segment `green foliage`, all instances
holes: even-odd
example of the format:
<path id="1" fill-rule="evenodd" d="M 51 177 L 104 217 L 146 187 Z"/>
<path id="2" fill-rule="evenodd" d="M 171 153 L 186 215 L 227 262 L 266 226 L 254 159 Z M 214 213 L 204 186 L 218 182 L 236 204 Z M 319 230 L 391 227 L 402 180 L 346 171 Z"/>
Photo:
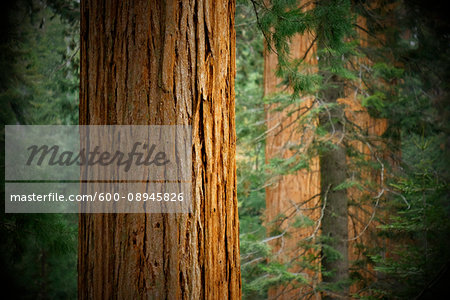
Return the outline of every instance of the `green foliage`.
<path id="1" fill-rule="evenodd" d="M 45 214 L 37 214 L 35 215 L 10 215 L 0 218 L 1 224 L 0 228 L 1 244 L 1 258 L 5 278 L 1 279 L 7 283 L 8 290 L 14 294 L 16 298 L 25 299 L 34 299 L 38 297 L 52 299 L 75 299 L 77 295 L 76 251 L 77 247 L 77 215 Z"/>
<path id="2" fill-rule="evenodd" d="M 349 180 L 347 180 L 338 185 L 333 188 L 334 191 L 350 189 L 349 188 L 355 187 L 361 191 L 363 190 L 363 187 L 359 181 Z"/>
<path id="3" fill-rule="evenodd" d="M 256 20 L 251 7 L 247 1 L 238 1 L 235 22 L 237 41 L 237 48 L 236 105 L 237 161 L 238 192 L 240 227 L 241 270 L 243 286 L 243 297 L 247 299 L 264 299 L 267 289 L 264 289 L 265 283 L 264 277 L 265 273 L 264 269 L 271 251 L 267 243 L 263 242 L 266 232 L 262 222 L 262 215 L 265 208 L 265 192 L 264 187 L 266 176 L 264 165 L 265 159 L 265 143 L 262 137 L 265 131 L 264 114 L 264 107 L 262 103 L 263 45 L 262 36 L 255 26 Z"/>
<path id="4" fill-rule="evenodd" d="M 440 147 L 443 138 L 413 135 L 405 137 L 402 150 L 406 172 L 391 184 L 401 195 L 392 200 L 392 210 L 399 212 L 391 216 L 389 223 L 380 226 L 381 233 L 396 242 L 393 248 L 387 250 L 390 256 L 374 255 L 372 259 L 376 262 L 378 272 L 383 273 L 388 276 L 389 280 L 377 284 L 377 290 L 397 298 L 408 299 L 416 296 L 424 289 L 437 274 L 443 264 L 449 260 L 450 234 L 448 195 L 449 188 L 447 171 L 441 169 L 443 165 L 448 165 L 449 157 Z"/>
<path id="5" fill-rule="evenodd" d="M 348 175 L 333 190 L 358 191 L 364 193 L 349 200 L 349 205 L 360 214 L 369 214 L 365 207 L 372 206 L 376 213 L 369 220 L 381 224 L 378 238 L 370 229 L 363 233 L 373 244 L 356 243 L 354 248 L 359 255 L 350 268 L 351 278 L 362 289 L 353 295 L 355 298 L 372 299 L 410 298 L 418 294 L 448 257 L 439 253 L 448 253 L 449 245 L 448 175 L 448 95 L 449 69 L 448 27 L 442 12 L 413 2 L 388 1 L 382 5 L 375 5 L 370 1 L 331 1 L 305 2 L 301 7 L 298 1 L 260 1 L 252 0 L 252 4 L 256 13 L 256 20 L 270 49 L 278 55 L 277 75 L 289 91 L 266 96 L 264 100 L 273 110 L 291 116 L 297 112 L 305 96 L 313 96 L 315 100 L 313 106 L 293 124 L 301 131 L 308 125 L 313 128 L 313 139 L 310 144 L 292 140 L 284 147 L 293 155 L 273 158 L 263 166 L 258 165 L 261 176 L 246 176 L 251 181 L 246 183 L 254 191 L 280 176 L 308 170 L 310 159 L 336 148 L 335 128 L 344 128 L 345 134 L 340 141 L 346 147 Z M 275 262 L 278 258 L 260 254 L 264 258 L 252 263 L 255 272 L 248 278 L 249 270 L 243 267 L 244 291 L 249 295 L 263 297 L 256 292 L 294 278 L 278 276 L 291 267 Z M 345 106 L 337 102 L 337 98 L 345 96 L 347 89 L 355 90 L 357 98 L 373 118 L 387 118 L 389 127 L 382 137 L 371 136 L 368 129 L 360 127 L 341 113 Z M 290 50 L 290 43 L 295 34 L 312 34 L 311 50 L 317 45 L 318 72 L 302 58 L 294 58 Z M 311 227 L 317 224 L 312 220 L 284 214 L 269 224 L 268 239 L 288 237 L 286 231 L 281 228 L 287 224 L 295 228 Z M 304 249 L 320 249 L 328 259 L 340 259 L 340 255 L 322 236 L 319 244 L 298 241 L 299 253 Z M 263 203 L 264 195 L 259 193 L 257 202 L 247 193 L 239 198 L 242 207 L 247 203 Z M 306 269 L 314 269 L 308 262 L 314 261 L 315 257 L 304 254 L 301 261 Z M 370 265 L 374 266 L 379 278 L 376 283 L 369 281 Z M 317 289 L 338 292 L 342 285 L 338 285 L 317 286 Z M 386 248 L 383 239 L 394 239 L 398 249 Z M 359 40 L 355 30 L 365 31 L 371 40 Z M 248 223 L 245 209 L 241 214 L 241 232 Z M 357 24 L 357 15 L 367 19 L 366 29 Z M 371 153 L 361 152 L 356 143 L 366 144 Z M 265 239 L 262 228 L 258 233 L 261 240 Z M 258 131 L 257 138 L 264 139 L 264 133 Z M 242 134 L 250 134 L 251 130 L 240 129 Z M 262 124 L 262 118 L 260 114 L 255 123 Z M 390 220 L 382 219 L 383 214 L 389 214 Z M 263 159 L 258 151 L 258 162 Z M 328 270 L 322 270 L 322 275 L 327 275 Z M 263 180 L 264 174 L 268 174 L 267 181 Z M 432 17 L 440 16 L 435 23 Z M 386 148 L 391 152 L 387 158 Z M 252 161 L 251 154 L 246 161 Z"/>
<path id="6" fill-rule="evenodd" d="M 17 2 L 17 11 L 10 15 L 16 33 L 10 33 L 10 43 L 6 43 L 2 46 L 7 48 L 10 56 L 1 58 L 5 64 L 9 64 L 8 68 L 2 70 L 6 84 L 0 91 L 0 102 L 6 109 L 1 116 L 3 124 L 13 124 L 17 122 L 24 124 L 77 124 L 78 118 L 78 73 L 74 70 L 78 69 L 77 31 L 72 27 L 66 24 L 61 18 L 42 6 L 32 4 L 33 10 L 31 14 Z M 17 35 L 18 41 L 13 37 Z"/>
<path id="7" fill-rule="evenodd" d="M 237 51 L 236 104 L 236 128 L 238 148 L 237 159 L 239 210 L 241 218 L 241 232 L 246 233 L 254 231 L 254 226 L 261 228 L 261 220 L 258 219 L 265 206 L 264 189 L 259 187 L 264 185 L 265 178 L 264 163 L 265 159 L 264 152 L 265 144 L 261 137 L 265 131 L 264 114 L 264 108 L 261 104 L 262 90 L 263 48 L 261 35 L 255 27 L 255 19 L 250 5 L 244 1 L 239 1 L 237 6 L 236 19 Z M 242 226 L 243 224 L 250 226 Z"/>
<path id="8" fill-rule="evenodd" d="M 370 111 L 372 115 L 375 115 L 377 111 L 382 111 L 385 105 L 384 102 L 386 100 L 386 96 L 383 92 L 379 91 L 378 91 L 374 93 L 374 94 L 367 97 L 362 100 L 362 106 L 365 107 Z"/>
<path id="9" fill-rule="evenodd" d="M 4 11 L 6 15 L 1 21 L 6 23 L 2 28 L 0 51 L 0 93 L 2 132 L 5 124 L 78 124 L 78 13 L 76 1 L 51 1 L 47 2 L 22 0 L 8 2 Z M 2 279 L 10 294 L 19 299 L 75 299 L 77 295 L 76 251 L 77 247 L 77 216 L 70 214 L 5 214 L 1 212 L 0 217 L 0 259 L 3 271 Z M 4 172 L 2 172 L 2 204 L 4 193 Z M 72 7 L 71 17 L 66 15 L 68 7 Z M 4 156 L 2 152 L 1 164 L 4 169 Z M 3 153 L 4 136 L 1 141 Z M 60 9 L 65 10 L 64 14 L 60 14 Z"/>

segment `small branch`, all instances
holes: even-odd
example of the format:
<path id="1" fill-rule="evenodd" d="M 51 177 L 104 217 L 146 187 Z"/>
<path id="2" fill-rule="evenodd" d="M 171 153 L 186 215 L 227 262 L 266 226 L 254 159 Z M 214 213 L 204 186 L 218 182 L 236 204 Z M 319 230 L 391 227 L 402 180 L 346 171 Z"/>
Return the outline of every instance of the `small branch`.
<path id="1" fill-rule="evenodd" d="M 267 238 L 263 240 L 262 239 L 262 243 L 266 243 L 272 240 L 277 239 L 283 237 L 286 233 L 287 232 L 285 229 L 285 231 L 278 235 Z"/>
<path id="2" fill-rule="evenodd" d="M 71 61 L 72 61 L 72 60 L 78 52 L 80 48 L 80 46 L 78 46 L 75 50 L 73 54 L 64 62 L 61 64 L 51 72 L 50 76 L 51 76 L 57 72 Z"/>
<path id="3" fill-rule="evenodd" d="M 324 195 L 323 206 L 321 210 L 321 215 L 317 223 L 316 227 L 313 232 L 309 237 L 305 238 L 305 240 L 309 240 L 315 238 L 315 237 L 317 233 L 320 228 L 322 220 L 324 216 L 324 212 L 326 208 L 327 201 L 327 197 L 330 189 L 331 188 L 331 184 L 329 184 L 326 192 Z"/>

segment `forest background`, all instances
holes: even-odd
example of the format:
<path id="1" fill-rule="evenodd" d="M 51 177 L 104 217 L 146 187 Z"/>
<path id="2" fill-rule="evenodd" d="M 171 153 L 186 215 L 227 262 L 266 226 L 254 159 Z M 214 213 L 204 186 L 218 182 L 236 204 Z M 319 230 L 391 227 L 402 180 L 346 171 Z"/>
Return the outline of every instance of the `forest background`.
<path id="1" fill-rule="evenodd" d="M 293 292 L 301 299 L 322 293 L 339 294 L 348 290 L 354 298 L 373 299 L 410 299 L 436 292 L 450 271 L 449 172 L 449 59 L 450 31 L 445 9 L 436 1 L 320 1 L 311 6 L 305 1 L 237 1 L 235 21 L 237 53 L 236 101 L 237 162 L 242 284 L 244 299 L 280 298 Z M 61 0 L 36 1 L 20 0 L 2 3 L 0 61 L 0 90 L 2 133 L 6 124 L 78 124 L 79 56 L 79 5 L 77 1 Z M 75 299 L 77 295 L 77 216 L 72 214 L 5 215 L 2 208 L 0 224 L 2 283 L 20 299 Z M 343 139 L 347 157 L 352 157 L 349 169 L 337 184 L 320 189 L 315 204 L 306 208 L 318 214 L 307 215 L 288 211 L 274 213 L 266 210 L 273 205 L 266 195 L 290 175 L 314 171 L 314 159 L 336 149 L 337 142 L 328 138 L 333 130 L 339 131 L 346 105 L 337 101 L 326 101 L 330 91 L 344 95 L 362 83 L 365 87 L 358 90 L 359 111 L 367 112 L 373 119 L 385 120 L 388 126 L 375 140 L 360 126 L 348 126 Z M 359 255 L 344 257 L 332 240 L 326 238 L 323 219 L 327 217 L 324 202 L 331 189 L 355 195 L 347 200 L 344 224 L 348 223 L 348 213 L 357 212 L 361 219 L 353 246 L 344 246 Z M 301 131 L 310 123 L 311 141 L 307 147 L 296 139 L 285 139 L 289 155 L 267 154 L 274 129 L 269 124 L 273 115 L 294 117 L 293 125 L 284 130 Z M 289 46 L 298 35 L 312 34 L 311 44 L 304 56 L 295 57 Z M 267 93 L 265 78 L 268 69 L 279 78 L 278 92 Z M 347 275 L 340 279 L 327 267 L 348 259 Z M 373 149 L 367 156 L 357 152 L 355 142 L 368 144 Z M 305 115 L 297 112 L 305 103 L 305 97 L 315 99 Z M 276 64 L 266 61 L 269 52 L 276 53 Z M 373 42 L 361 43 L 362 32 Z M 307 56 L 321 57 L 315 63 Z M 283 242 L 294 247 L 286 251 Z M 290 251 L 304 254 L 296 258 Z M 349 125 L 353 118 L 346 116 Z"/>

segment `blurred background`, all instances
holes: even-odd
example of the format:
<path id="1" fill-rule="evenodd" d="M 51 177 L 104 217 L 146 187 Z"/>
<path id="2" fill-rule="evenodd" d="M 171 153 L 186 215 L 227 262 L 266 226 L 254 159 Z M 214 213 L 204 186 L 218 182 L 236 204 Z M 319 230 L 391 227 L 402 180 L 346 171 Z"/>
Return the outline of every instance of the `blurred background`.
<path id="1" fill-rule="evenodd" d="M 277 1 L 237 0 L 235 20 L 237 53 L 236 102 L 237 162 L 242 284 L 244 299 L 316 299 L 324 291 L 331 295 L 347 288 L 354 299 L 435 299 L 448 281 L 450 267 L 449 128 L 450 29 L 446 9 L 437 1 Z M 42 125 L 47 124 L 69 125 L 78 124 L 79 55 L 79 2 L 69 0 L 17 0 L 2 2 L 0 12 L 0 92 L 2 131 L 1 148 L 4 152 L 4 124 Z M 16 299 L 77 299 L 77 214 L 4 214 L 3 206 L 0 218 L 0 263 L 2 282 Z M 336 186 L 317 159 L 342 146 L 347 170 Z M 345 192 L 345 210 L 335 212 L 326 199 L 331 190 L 335 193 Z M 347 238 L 343 246 L 332 240 L 336 224 L 341 224 Z M 347 265 L 345 275 L 339 278 L 330 267 L 338 268 L 343 260 Z M 336 93 L 338 101 L 327 101 L 331 92 Z M 340 220 L 330 226 L 326 221 Z"/>

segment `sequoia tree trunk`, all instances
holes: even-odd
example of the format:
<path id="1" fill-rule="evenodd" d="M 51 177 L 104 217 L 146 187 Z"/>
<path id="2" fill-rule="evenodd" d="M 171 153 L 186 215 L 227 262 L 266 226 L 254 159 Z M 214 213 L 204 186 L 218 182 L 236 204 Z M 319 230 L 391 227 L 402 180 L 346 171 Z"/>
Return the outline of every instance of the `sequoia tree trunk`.
<path id="1" fill-rule="evenodd" d="M 322 264 L 324 270 L 335 272 L 321 274 L 306 272 L 311 278 L 322 279 L 326 283 L 346 282 L 349 276 L 349 266 L 355 261 L 351 268 L 361 272 L 362 280 L 349 287 L 344 283 L 339 293 L 324 293 L 325 297 L 345 298 L 350 293 L 361 293 L 361 288 L 367 287 L 367 283 L 376 280 L 371 264 L 360 267 L 364 249 L 361 244 L 368 247 L 375 246 L 380 239 L 376 237 L 378 224 L 374 217 L 384 218 L 377 209 L 378 199 L 382 196 L 383 186 L 382 172 L 375 172 L 371 169 L 355 169 L 355 158 L 347 156 L 348 146 L 363 156 L 366 161 L 371 160 L 378 164 L 377 156 L 386 160 L 388 153 L 380 138 L 387 129 L 387 120 L 371 117 L 366 108 L 362 106 L 357 91 L 366 89 L 361 79 L 359 87 L 353 88 L 346 82 L 340 82 L 332 77 L 326 83 L 334 83 L 335 88 L 327 88 L 322 91 L 320 100 L 334 108 L 325 112 L 320 120 L 320 126 L 327 128 L 330 141 L 335 145 L 322 154 L 320 158 L 313 158 L 310 162 L 310 170 L 282 176 L 275 184 L 266 189 L 266 215 L 269 222 L 274 220 L 281 214 L 292 216 L 292 210 L 302 213 L 318 223 L 320 216 L 319 206 L 325 206 L 319 234 L 339 254 L 340 258 L 335 257 L 324 248 Z M 267 161 L 278 155 L 286 158 L 293 154 L 287 148 L 299 140 L 303 147 L 307 147 L 310 142 L 306 127 L 299 128 L 295 121 L 300 116 L 296 112 L 289 116 L 286 112 L 274 111 L 271 106 L 266 114 L 268 131 L 266 143 L 266 155 Z M 299 255 L 298 241 L 311 234 L 311 230 L 288 228 L 289 237 L 282 237 L 270 242 L 277 257 L 283 255 L 285 259 L 293 259 Z M 309 64 L 316 64 L 317 46 L 311 45 L 312 37 L 308 34 L 294 36 L 290 41 L 290 52 L 293 58 L 305 58 Z M 277 61 L 276 54 L 265 50 L 264 91 L 266 95 L 282 90 L 280 86 L 281 80 L 275 76 Z M 337 186 L 353 175 L 357 174 L 356 178 L 360 178 L 362 184 L 366 181 L 378 182 L 381 186 L 375 192 L 361 191 L 357 188 L 351 188 L 335 190 Z M 350 136 L 344 137 L 343 122 L 344 118 L 357 126 L 361 132 L 374 145 L 372 149 L 359 139 L 351 140 Z M 269 298 L 286 299 L 297 297 L 309 289 L 291 289 L 284 287 L 269 289 Z M 362 47 L 368 47 L 370 39 L 364 18 L 359 17 L 357 21 L 359 26 L 357 31 Z M 358 58 L 355 63 L 371 64 L 368 59 Z M 299 111 L 311 105 L 311 99 L 305 101 Z M 304 5 L 305 1 L 298 0 L 300 6 Z M 322 60 L 322 69 L 328 68 Z M 313 199 L 320 194 L 323 199 Z M 334 119 L 333 127 L 329 122 Z M 370 41 L 376 45 L 379 41 Z M 350 86 L 344 89 L 344 85 Z"/>
<path id="2" fill-rule="evenodd" d="M 234 1 L 117 1 L 81 0 L 81 58 L 80 125 L 108 124 L 129 125 L 192 125 L 192 214 L 79 214 L 78 281 L 79 299 L 239 299 L 241 294 L 237 200 L 236 196 L 234 88 L 235 60 Z"/>
<path id="3" fill-rule="evenodd" d="M 301 169 L 293 173 L 280 176 L 266 190 L 266 219 L 269 232 L 273 225 L 278 226 L 280 222 L 276 221 L 280 215 L 289 219 L 283 221 L 279 230 L 286 233 L 270 242 L 274 256 L 273 259 L 283 263 L 289 263 L 291 272 L 303 274 L 308 283 L 300 288 L 296 287 L 292 284 L 269 289 L 268 299 L 300 299 L 310 297 L 314 293 L 313 299 L 318 299 L 321 295 L 315 291 L 316 286 L 320 281 L 320 274 L 309 267 L 302 267 L 302 260 L 309 255 L 318 254 L 313 250 L 298 245 L 308 239 L 308 243 L 312 243 L 315 239 L 309 240 L 310 237 L 319 236 L 319 232 L 314 232 L 316 225 L 299 227 L 294 225 L 295 221 L 302 220 L 306 218 L 316 222 L 320 215 L 320 174 L 318 157 L 313 157 L 309 162 L 309 168 Z M 313 129 L 316 124 L 301 121 L 302 117 L 307 117 L 314 104 L 313 97 L 306 96 L 299 106 L 290 105 L 282 111 L 276 110 L 276 104 L 266 106 L 266 116 L 267 132 L 265 153 L 267 162 L 274 158 L 279 157 L 286 159 L 297 154 L 289 148 L 294 145 L 307 149 L 314 139 Z M 304 58 L 307 63 L 301 71 L 310 73 L 315 72 L 314 67 L 317 63 L 316 56 L 316 48 L 313 33 L 296 34 L 290 41 L 290 53 L 294 59 Z M 282 91 L 287 87 L 281 86 L 281 79 L 275 75 L 278 62 L 277 54 L 266 45 L 264 55 L 264 93 L 266 97 Z M 320 261 L 307 261 L 312 266 L 319 268 Z M 308 5 L 307 1 L 301 0 L 299 6 L 305 5 L 307 10 L 313 5 Z"/>

